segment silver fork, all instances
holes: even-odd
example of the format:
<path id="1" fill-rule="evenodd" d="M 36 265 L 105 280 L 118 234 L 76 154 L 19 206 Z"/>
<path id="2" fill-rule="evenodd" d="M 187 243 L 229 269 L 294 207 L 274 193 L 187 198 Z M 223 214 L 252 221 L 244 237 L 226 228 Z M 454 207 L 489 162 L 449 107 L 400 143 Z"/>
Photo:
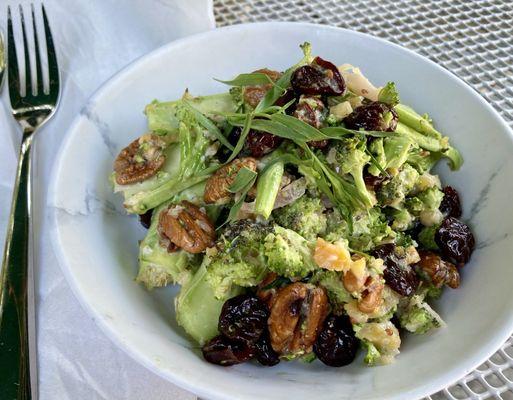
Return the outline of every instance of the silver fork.
<path id="1" fill-rule="evenodd" d="M 47 50 L 48 84 L 45 91 L 43 76 L 43 60 L 40 54 L 34 6 L 31 5 L 32 26 L 34 33 L 35 68 L 36 74 L 32 75 L 29 54 L 30 52 L 23 9 L 20 4 L 19 10 L 23 41 L 22 45 L 25 61 L 25 78 L 23 83 L 19 73 L 11 12 L 8 6 L 8 31 L 7 36 L 8 58 L 8 82 L 10 102 L 13 116 L 21 126 L 23 132 L 4 253 L 0 281 L 0 393 L 2 399 L 26 400 L 31 398 L 28 317 L 28 286 L 29 266 L 31 199 L 31 152 L 34 134 L 53 114 L 56 110 L 60 92 L 59 73 L 55 50 L 45 10 L 42 5 L 43 24 Z"/>

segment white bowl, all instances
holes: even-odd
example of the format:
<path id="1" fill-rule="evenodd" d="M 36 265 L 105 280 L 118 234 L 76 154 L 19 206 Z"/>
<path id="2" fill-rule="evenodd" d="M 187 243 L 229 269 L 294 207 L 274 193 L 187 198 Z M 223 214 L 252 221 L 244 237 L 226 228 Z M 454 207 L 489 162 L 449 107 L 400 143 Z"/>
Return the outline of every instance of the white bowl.
<path id="1" fill-rule="evenodd" d="M 439 390 L 469 372 L 490 356 L 511 333 L 513 325 L 513 275 L 511 267 L 513 256 L 513 192 L 512 133 L 494 110 L 474 91 L 455 76 L 419 55 L 374 37 L 338 28 L 300 23 L 259 23 L 227 27 L 176 41 L 147 55 L 121 71 L 96 93 L 76 120 L 63 143 L 54 171 L 50 197 L 54 212 L 53 241 L 64 273 L 77 296 L 109 337 L 137 360 L 161 376 L 204 397 L 215 399 L 406 399 L 411 400 Z M 346 368 L 329 368 L 318 362 L 309 365 L 298 362 L 282 363 L 272 369 L 249 364 L 226 368 L 204 362 L 196 346 L 189 340 L 174 320 L 173 297 L 178 289 L 171 287 L 149 293 L 133 281 L 137 270 L 137 242 L 145 236 L 135 217 L 125 215 L 120 197 L 112 194 L 108 179 L 114 157 L 120 149 L 146 130 L 143 107 L 155 98 L 163 100 L 178 98 L 187 86 L 192 94 L 208 94 L 227 90 L 212 77 L 229 79 L 239 73 L 267 66 L 274 69 L 283 69 L 302 57 L 298 45 L 305 41 L 312 42 L 314 53 L 338 64 L 347 62 L 360 67 L 374 83 L 379 85 L 391 80 L 397 83 L 403 102 L 431 115 L 438 126 L 461 151 L 466 161 L 460 172 L 450 173 L 444 165 L 440 169 L 443 180 L 461 191 L 465 219 L 470 222 L 476 235 L 477 247 L 471 262 L 462 270 L 462 287 L 457 290 L 447 290 L 437 308 L 449 326 L 430 336 L 406 336 L 395 365 L 368 369 L 358 360 Z"/>

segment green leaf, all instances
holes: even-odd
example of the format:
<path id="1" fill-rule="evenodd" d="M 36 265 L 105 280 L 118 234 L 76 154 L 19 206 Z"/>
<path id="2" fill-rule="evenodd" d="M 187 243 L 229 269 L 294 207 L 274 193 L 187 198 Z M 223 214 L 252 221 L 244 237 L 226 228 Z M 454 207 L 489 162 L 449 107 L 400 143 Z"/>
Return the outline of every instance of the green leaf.
<path id="1" fill-rule="evenodd" d="M 253 113 L 248 113 L 246 116 L 242 131 L 234 149 L 233 149 L 232 153 L 228 159 L 227 162 L 228 163 L 234 159 L 239 154 L 243 147 L 247 136 L 248 135 L 250 130 L 253 117 Z"/>
<path id="2" fill-rule="evenodd" d="M 319 140 L 328 139 L 328 136 L 324 134 L 319 130 L 303 121 L 296 118 L 288 115 L 278 114 L 273 114 L 270 118 L 274 121 L 281 123 L 291 129 L 295 132 L 306 141 L 312 141 Z"/>
<path id="3" fill-rule="evenodd" d="M 371 163 L 384 175 L 389 178 L 390 176 L 382 167 L 379 162 L 367 147 L 365 149 L 366 155 L 367 153 L 370 157 Z"/>
<path id="4" fill-rule="evenodd" d="M 257 173 L 243 166 L 238 172 L 233 183 L 228 189 L 232 193 L 236 193 L 244 189 L 249 183 L 254 181 L 257 175 Z"/>
<path id="5" fill-rule="evenodd" d="M 214 136 L 215 136 L 218 141 L 231 150 L 233 150 L 233 147 L 214 123 L 202 113 L 191 105 L 188 101 L 184 100 L 183 102 L 185 106 L 194 116 L 200 125 L 206 129 Z"/>
<path id="6" fill-rule="evenodd" d="M 240 74 L 232 80 L 224 80 L 214 79 L 217 81 L 230 86 L 244 86 L 261 85 L 270 84 L 268 83 L 274 84 L 273 80 L 267 75 L 263 73 L 259 72 L 255 72 L 253 73 L 246 73 Z"/>
<path id="7" fill-rule="evenodd" d="M 246 186 L 243 187 L 240 192 L 240 196 L 238 200 L 234 203 L 230 210 L 229 214 L 226 221 L 223 225 L 230 222 L 235 221 L 239 212 L 240 209 L 246 198 L 247 194 L 256 181 L 257 174 L 255 172 L 255 174 L 251 180 L 247 182 Z"/>

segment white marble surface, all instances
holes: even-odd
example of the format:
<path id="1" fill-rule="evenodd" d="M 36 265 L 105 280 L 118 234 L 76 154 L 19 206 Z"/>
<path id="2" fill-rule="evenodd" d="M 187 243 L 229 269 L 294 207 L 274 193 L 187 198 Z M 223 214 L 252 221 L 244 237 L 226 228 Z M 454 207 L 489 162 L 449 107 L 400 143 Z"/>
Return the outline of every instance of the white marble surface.
<path id="1" fill-rule="evenodd" d="M 49 175 L 56 153 L 69 125 L 90 95 L 103 81 L 132 60 L 178 37 L 213 28 L 214 24 L 210 0 L 45 0 L 45 5 L 52 27 L 62 73 L 62 99 L 60 109 L 51 122 L 47 124 L 36 141 L 35 184 L 35 207 L 34 218 L 36 243 L 36 294 L 39 374 L 39 399 L 44 400 L 82 400 L 96 400 L 169 399 L 186 400 L 195 399 L 193 395 L 156 376 L 117 348 L 99 329 L 79 304 L 66 283 L 53 253 L 48 232 L 47 210 L 45 206 Z M 10 202 L 10 195 L 15 169 L 19 133 L 9 114 L 7 91 L 3 90 L 0 106 L 0 137 L 3 144 L 0 148 L 0 238 L 3 243 Z M 2 2 L 2 14 L 7 3 L 17 7 L 18 1 Z M 2 15 L 0 28 L 6 31 L 5 20 Z"/>

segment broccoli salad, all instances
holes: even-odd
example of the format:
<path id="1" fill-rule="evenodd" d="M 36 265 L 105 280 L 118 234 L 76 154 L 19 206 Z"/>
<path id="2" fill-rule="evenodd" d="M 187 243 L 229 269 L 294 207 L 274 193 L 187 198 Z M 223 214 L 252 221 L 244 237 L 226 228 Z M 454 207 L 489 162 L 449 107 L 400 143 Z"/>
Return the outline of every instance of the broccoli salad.
<path id="1" fill-rule="evenodd" d="M 145 107 L 149 130 L 122 150 L 116 158 L 111 178 L 115 192 L 123 194 L 126 211 L 139 216 L 148 233 L 140 243 L 138 282 L 151 289 L 173 284 L 182 285 L 174 303 L 178 325 L 201 346 L 204 359 L 222 367 L 253 360 L 268 367 L 292 358 L 312 363 L 316 358 L 328 366 L 339 367 L 351 363 L 360 352 L 366 365 L 389 364 L 399 353 L 403 334 L 426 334 L 444 326 L 444 321 L 430 303 L 445 291 L 460 287 L 460 268 L 469 261 L 475 244 L 471 228 L 459 219 L 462 214 L 458 191 L 443 184 L 431 168 L 444 158 L 452 170 L 459 169 L 463 161 L 459 153 L 434 126 L 432 120 L 400 102 L 398 91 L 393 81 L 376 88 L 357 67 L 347 64 L 338 66 L 312 54 L 308 42 L 300 46 L 305 55 L 283 73 L 265 68 L 220 82 L 228 86 L 224 93 L 197 97 L 186 91 L 179 100 L 165 102 L 155 101 Z"/>

